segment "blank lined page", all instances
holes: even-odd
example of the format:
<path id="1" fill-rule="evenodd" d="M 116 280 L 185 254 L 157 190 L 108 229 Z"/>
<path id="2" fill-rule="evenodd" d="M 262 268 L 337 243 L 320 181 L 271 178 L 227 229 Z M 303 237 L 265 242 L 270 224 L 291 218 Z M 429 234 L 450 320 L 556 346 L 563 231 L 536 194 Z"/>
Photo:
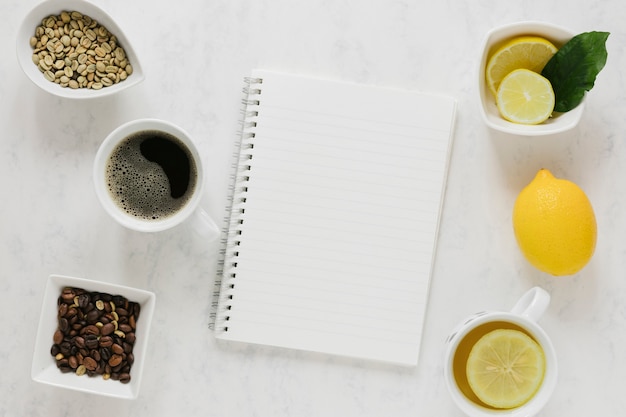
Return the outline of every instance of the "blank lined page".
<path id="1" fill-rule="evenodd" d="M 236 186 L 216 329 L 219 338 L 408 364 L 417 364 L 427 302 L 456 103 L 450 97 L 308 78 L 258 70 L 252 75 L 263 83 L 251 85 L 246 134 L 241 150 L 238 182 Z"/>

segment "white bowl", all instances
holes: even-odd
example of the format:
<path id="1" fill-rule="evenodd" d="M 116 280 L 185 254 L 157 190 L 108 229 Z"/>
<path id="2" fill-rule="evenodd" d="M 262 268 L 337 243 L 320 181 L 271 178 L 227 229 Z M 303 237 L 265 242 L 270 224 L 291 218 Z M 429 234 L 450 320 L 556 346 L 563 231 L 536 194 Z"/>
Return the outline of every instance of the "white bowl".
<path id="1" fill-rule="evenodd" d="M 45 0 L 31 10 L 25 17 L 17 33 L 16 47 L 17 57 L 21 67 L 30 80 L 44 90 L 56 96 L 79 99 L 101 97 L 117 93 L 141 82 L 145 77 L 139 60 L 131 44 L 119 26 L 115 23 L 114 19 L 98 7 L 84 0 Z M 84 88 L 74 89 L 67 87 L 63 87 L 46 79 L 44 75 L 32 61 L 33 50 L 29 43 L 29 39 L 34 36 L 36 27 L 40 25 L 43 19 L 51 15 L 58 15 L 63 11 L 78 11 L 90 17 L 106 27 L 118 40 L 118 45 L 123 48 L 129 61 L 133 68 L 133 72 L 124 80 L 116 84 L 96 90 Z"/>
<path id="2" fill-rule="evenodd" d="M 482 116 L 487 125 L 496 130 L 519 135 L 536 136 L 553 134 L 569 130 L 577 125 L 583 113 L 585 104 L 585 99 L 575 108 L 565 113 L 554 113 L 553 117 L 541 124 L 535 125 L 526 125 L 509 122 L 501 116 L 496 106 L 495 98 L 486 84 L 485 77 L 485 70 L 488 59 L 492 53 L 506 41 L 511 38 L 523 35 L 534 35 L 541 36 L 549 40 L 558 48 L 562 46 L 576 34 L 561 27 L 543 22 L 527 21 L 514 23 L 495 28 L 488 32 L 483 42 L 482 49 L 482 55 L 479 62 L 478 71 L 478 89 Z"/>
<path id="3" fill-rule="evenodd" d="M 152 292 L 96 281 L 57 275 L 50 275 L 45 290 L 35 346 L 31 372 L 32 379 L 41 383 L 63 388 L 117 398 L 133 399 L 138 396 L 148 344 L 148 337 L 155 305 L 156 296 Z M 137 302 L 141 308 L 135 331 L 136 339 L 133 349 L 133 354 L 135 359 L 130 371 L 131 379 L 128 383 L 110 379 L 106 380 L 99 376 L 79 376 L 72 372 L 66 373 L 61 372 L 57 367 L 55 358 L 50 354 L 53 343 L 53 336 L 58 326 L 57 316 L 58 312 L 57 300 L 65 287 L 81 288 L 90 292 L 99 292 L 126 297 L 130 301 Z"/>

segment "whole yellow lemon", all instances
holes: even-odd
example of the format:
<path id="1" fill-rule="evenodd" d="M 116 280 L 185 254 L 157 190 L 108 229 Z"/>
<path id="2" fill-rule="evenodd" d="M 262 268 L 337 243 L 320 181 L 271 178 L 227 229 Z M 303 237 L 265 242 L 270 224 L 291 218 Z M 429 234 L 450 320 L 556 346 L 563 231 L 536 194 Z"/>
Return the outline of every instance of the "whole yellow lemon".
<path id="1" fill-rule="evenodd" d="M 572 275 L 581 270 L 590 260 L 595 250 L 597 235 L 597 227 L 592 205 L 583 190 L 571 181 L 555 178 L 549 170 L 541 169 L 530 184 L 521 191 L 516 200 L 513 211 L 513 225 L 516 238 L 521 251 L 529 262 L 541 271 L 557 276 Z"/>

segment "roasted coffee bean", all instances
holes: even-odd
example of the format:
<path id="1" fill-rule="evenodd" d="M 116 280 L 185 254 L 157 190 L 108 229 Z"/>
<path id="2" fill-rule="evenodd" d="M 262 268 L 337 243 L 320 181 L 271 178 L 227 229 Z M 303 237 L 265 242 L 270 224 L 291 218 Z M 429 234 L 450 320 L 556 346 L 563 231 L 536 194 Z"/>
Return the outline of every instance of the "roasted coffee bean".
<path id="1" fill-rule="evenodd" d="M 102 375 L 104 374 L 104 371 L 105 363 L 101 361 L 98 364 L 98 365 L 95 370 L 95 374 Z"/>
<path id="2" fill-rule="evenodd" d="M 102 347 L 111 347 L 113 344 L 113 340 L 109 335 L 100 337 L 99 342 L 99 346 Z"/>
<path id="3" fill-rule="evenodd" d="M 69 356 L 70 354 L 71 346 L 72 346 L 70 342 L 68 341 L 63 341 L 63 342 L 59 344 L 60 349 L 60 353 L 61 353 L 65 356 Z"/>
<path id="4" fill-rule="evenodd" d="M 72 371 L 72 369 L 69 364 L 69 360 L 64 358 L 57 361 L 57 366 L 63 373 L 70 372 Z"/>
<path id="5" fill-rule="evenodd" d="M 75 292 L 70 288 L 64 288 L 61 295 L 61 299 L 64 303 L 69 304 L 73 304 L 75 295 Z"/>
<path id="6" fill-rule="evenodd" d="M 95 324 L 98 320 L 100 316 L 100 312 L 96 309 L 92 309 L 87 313 L 85 318 L 88 324 Z"/>
<path id="7" fill-rule="evenodd" d="M 91 300 L 91 298 L 88 293 L 83 293 L 78 296 L 78 301 L 77 303 L 80 308 L 85 309 L 89 304 Z"/>
<path id="8" fill-rule="evenodd" d="M 97 365 L 98 365 L 96 360 L 90 357 L 85 357 L 83 361 L 83 363 L 87 370 L 91 370 L 92 371 L 96 369 Z"/>
<path id="9" fill-rule="evenodd" d="M 100 362 L 101 358 L 100 351 L 97 349 L 93 349 L 92 351 L 91 349 L 89 356 L 95 360 L 96 362 Z"/>
<path id="10" fill-rule="evenodd" d="M 133 332 L 129 332 L 128 334 L 127 332 L 125 339 L 127 343 L 134 344 L 136 339 L 135 333 Z"/>
<path id="11" fill-rule="evenodd" d="M 119 330 L 126 334 L 127 333 L 131 332 L 133 330 L 130 325 L 123 323 L 121 324 L 118 325 Z"/>
<path id="12" fill-rule="evenodd" d="M 140 304 L 136 303 L 132 303 L 132 314 L 135 318 L 136 321 L 139 318 L 141 309 Z"/>
<path id="13" fill-rule="evenodd" d="M 113 344 L 111 347 L 112 352 L 119 355 L 123 353 L 124 353 L 124 349 L 121 345 L 117 344 Z"/>
<path id="14" fill-rule="evenodd" d="M 74 344 L 80 349 L 85 347 L 85 339 L 81 336 L 76 336 L 73 340 Z"/>
<path id="15" fill-rule="evenodd" d="M 58 313 L 58 317 L 65 317 L 66 313 L 67 315 L 68 305 L 64 303 L 63 304 L 62 302 L 59 306 Z"/>
<path id="16" fill-rule="evenodd" d="M 112 298 L 112 302 L 114 303 L 116 308 L 119 307 L 123 307 L 126 305 L 127 301 L 125 298 L 119 295 L 114 295 Z"/>
<path id="17" fill-rule="evenodd" d="M 76 356 L 71 356 L 68 358 L 68 362 L 69 366 L 73 369 L 76 369 L 78 366 L 78 360 Z"/>
<path id="18" fill-rule="evenodd" d="M 98 336 L 91 334 L 89 334 L 85 336 L 85 346 L 89 349 L 94 349 L 98 347 L 99 343 Z"/>
<path id="19" fill-rule="evenodd" d="M 104 348 L 100 348 L 100 353 L 102 360 L 107 361 L 108 363 L 108 361 L 112 355 L 111 350 L 107 347 L 102 347 Z"/>
<path id="20" fill-rule="evenodd" d="M 83 310 L 87 313 L 91 311 L 96 309 L 95 304 L 92 302 L 90 302 Z"/>
<path id="21" fill-rule="evenodd" d="M 88 325 L 84 327 L 83 328 L 80 333 L 83 335 L 92 335 L 99 336 L 100 334 L 100 330 L 97 326 L 93 325 Z"/>
<path id="22" fill-rule="evenodd" d="M 108 323 L 103 325 L 103 326 L 101 329 L 101 335 L 106 336 L 108 336 L 113 333 L 116 329 L 115 330 L 115 325 L 110 322 Z"/>
<path id="23" fill-rule="evenodd" d="M 122 296 L 96 292 L 89 292 L 79 288 L 64 288 L 58 298 L 58 308 L 57 315 L 58 325 L 53 337 L 53 344 L 50 351 L 55 358 L 57 366 L 63 373 L 73 371 L 76 375 L 101 376 L 105 379 L 114 379 L 127 384 L 130 380 L 130 371 L 135 359 L 132 352 L 136 337 L 135 332 L 140 304 L 131 302 Z"/>
<path id="24" fill-rule="evenodd" d="M 69 331 L 70 327 L 69 321 L 64 317 L 61 317 L 58 321 L 59 330 L 65 334 L 66 333 Z"/>
<path id="25" fill-rule="evenodd" d="M 122 363 L 123 358 L 122 356 L 118 354 L 114 354 L 109 358 L 108 363 L 110 366 L 114 368 Z"/>

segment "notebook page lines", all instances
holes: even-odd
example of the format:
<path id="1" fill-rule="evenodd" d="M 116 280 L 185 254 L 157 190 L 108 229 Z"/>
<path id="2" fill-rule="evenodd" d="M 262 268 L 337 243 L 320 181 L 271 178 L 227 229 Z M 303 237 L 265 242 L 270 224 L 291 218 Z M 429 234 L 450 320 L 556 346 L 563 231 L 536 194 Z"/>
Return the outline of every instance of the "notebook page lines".
<path id="1" fill-rule="evenodd" d="M 311 132 L 335 139 L 338 145 L 343 144 L 355 148 L 384 152 L 384 149 L 380 149 L 381 141 L 377 138 L 384 137 L 384 144 L 390 147 L 401 147 L 405 149 L 417 149 L 425 152 L 440 149 L 440 144 L 438 138 L 447 134 L 445 130 L 433 129 L 427 136 L 424 132 L 420 131 L 418 126 L 406 126 L 401 132 L 397 129 L 384 129 L 371 121 L 368 122 L 374 129 L 367 129 L 363 126 L 347 125 L 333 125 L 308 119 L 309 114 L 301 111 L 295 114 L 303 118 L 287 118 L 270 115 L 264 115 L 262 122 L 276 130 L 282 137 L 288 138 L 294 134 L 302 135 Z M 353 140 L 357 141 L 352 143 L 348 142 Z"/>
<path id="2" fill-rule="evenodd" d="M 252 147 L 246 153 L 244 181 L 237 190 L 237 232 L 228 240 L 233 250 L 228 269 L 230 288 L 225 331 L 221 338 L 408 363 L 416 363 L 421 338 L 448 153 L 450 126 L 454 105 L 449 98 L 426 96 L 409 92 L 325 81 L 260 71 L 252 75 L 263 80 L 251 114 L 258 109 L 258 116 L 250 118 Z"/>
<path id="3" fill-rule="evenodd" d="M 321 287 L 318 282 L 311 286 L 294 283 L 289 285 L 280 281 L 274 282 L 264 279 L 258 280 L 234 280 L 236 286 L 243 286 L 241 290 L 235 293 L 236 303 L 229 312 L 234 322 L 262 320 L 277 326 L 294 325 L 318 331 L 339 330 L 345 334 L 361 335 L 365 332 L 384 331 L 391 333 L 402 333 L 401 338 L 414 335 L 420 330 L 417 322 L 419 318 L 414 306 L 414 300 L 420 298 L 423 294 L 412 294 L 404 300 L 396 298 L 397 292 L 384 292 L 378 287 L 369 294 L 362 291 L 355 292 L 355 287 L 351 286 L 348 292 L 334 289 L 332 285 Z"/>

